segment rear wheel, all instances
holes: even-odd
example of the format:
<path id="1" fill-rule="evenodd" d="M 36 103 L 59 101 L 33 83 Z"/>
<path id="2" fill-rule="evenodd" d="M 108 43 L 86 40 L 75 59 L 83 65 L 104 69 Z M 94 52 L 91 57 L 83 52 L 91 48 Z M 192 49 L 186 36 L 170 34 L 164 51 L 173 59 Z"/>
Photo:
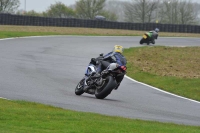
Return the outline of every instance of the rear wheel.
<path id="1" fill-rule="evenodd" d="M 117 85 L 116 81 L 114 80 L 112 76 L 108 76 L 105 81 L 102 82 L 104 82 L 101 87 L 96 89 L 95 93 L 95 97 L 98 99 L 103 99 L 108 96 L 111 92 Z"/>
<path id="2" fill-rule="evenodd" d="M 154 41 L 153 39 L 152 44 L 155 44 L 155 40 Z"/>
<path id="3" fill-rule="evenodd" d="M 83 78 L 78 84 L 75 89 L 75 94 L 78 95 L 82 95 L 84 92 L 83 88 L 84 90 L 84 83 L 85 79 Z"/>

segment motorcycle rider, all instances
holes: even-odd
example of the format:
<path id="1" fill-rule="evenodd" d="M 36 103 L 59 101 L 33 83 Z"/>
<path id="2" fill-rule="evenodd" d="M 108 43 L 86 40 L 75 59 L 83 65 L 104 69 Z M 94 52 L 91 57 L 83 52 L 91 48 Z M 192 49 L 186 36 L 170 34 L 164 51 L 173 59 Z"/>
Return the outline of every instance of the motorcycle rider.
<path id="1" fill-rule="evenodd" d="M 155 43 L 155 39 L 159 38 L 158 37 L 158 35 L 159 29 L 157 27 L 155 30 L 151 31 L 150 30 L 147 34 L 149 33 L 151 37 L 151 41 L 154 45 Z"/>
<path id="2" fill-rule="evenodd" d="M 116 63 L 120 66 L 126 66 L 127 61 L 125 57 L 122 55 L 123 51 L 123 46 L 117 45 L 115 45 L 113 50 L 114 51 L 110 52 L 104 56 L 102 55 L 104 54 L 100 54 L 100 56 L 96 58 L 92 58 L 90 62 L 90 64 L 92 64 L 98 67 L 97 71 L 99 75 L 102 75 L 102 77 L 108 73 L 108 70 L 105 69 L 112 63 Z M 117 79 L 116 80 L 118 85 L 117 86 L 115 89 L 115 90 L 118 89 L 119 86 L 124 77 L 124 74 L 123 76 L 117 77 Z M 84 74 L 87 75 L 87 72 Z"/>

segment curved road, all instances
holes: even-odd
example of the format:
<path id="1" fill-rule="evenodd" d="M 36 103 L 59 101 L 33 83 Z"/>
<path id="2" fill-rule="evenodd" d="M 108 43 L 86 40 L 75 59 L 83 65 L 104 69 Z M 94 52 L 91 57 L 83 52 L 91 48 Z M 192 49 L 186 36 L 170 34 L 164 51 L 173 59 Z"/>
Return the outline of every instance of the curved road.
<path id="1" fill-rule="evenodd" d="M 93 95 L 84 94 L 81 96 L 76 96 L 74 93 L 74 88 L 82 77 L 91 57 L 96 57 L 100 53 L 106 53 L 111 51 L 114 45 L 120 44 L 127 48 L 130 47 L 140 46 L 139 43 L 140 37 L 92 37 L 70 36 L 52 36 L 50 37 L 45 37 L 23 38 L 3 40 L 0 41 L 0 97 L 15 100 L 23 100 L 32 101 L 78 111 L 93 112 L 107 115 L 120 116 L 130 118 L 165 122 L 169 122 L 188 125 L 195 125 L 200 126 L 200 103 L 179 97 L 154 89 L 153 88 L 131 80 L 126 77 L 117 91 L 113 91 L 105 100 L 97 100 Z M 156 45 L 179 46 L 200 46 L 200 38 L 160 38 L 156 41 Z"/>

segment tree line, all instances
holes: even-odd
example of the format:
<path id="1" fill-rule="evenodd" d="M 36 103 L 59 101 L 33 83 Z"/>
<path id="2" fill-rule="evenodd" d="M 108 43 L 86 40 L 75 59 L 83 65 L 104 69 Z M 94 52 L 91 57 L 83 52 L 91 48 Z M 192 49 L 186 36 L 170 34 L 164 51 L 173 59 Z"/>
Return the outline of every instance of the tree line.
<path id="1" fill-rule="evenodd" d="M 27 15 L 36 16 L 50 17 L 61 18 L 73 18 L 90 19 L 94 19 L 95 16 L 98 15 L 104 16 L 108 21 L 132 22 L 135 23 L 152 23 L 175 24 L 191 24 L 193 25 L 200 24 L 200 4 L 198 3 L 191 2 L 191 0 L 133 0 L 129 1 L 111 0 L 78 0 L 72 5 L 68 6 L 61 2 L 56 2 L 48 7 L 45 11 L 41 12 L 37 12 L 33 10 L 27 11 L 17 10 L 20 5 L 19 0 L 0 0 L 0 12 L 7 12 L 11 13 Z"/>

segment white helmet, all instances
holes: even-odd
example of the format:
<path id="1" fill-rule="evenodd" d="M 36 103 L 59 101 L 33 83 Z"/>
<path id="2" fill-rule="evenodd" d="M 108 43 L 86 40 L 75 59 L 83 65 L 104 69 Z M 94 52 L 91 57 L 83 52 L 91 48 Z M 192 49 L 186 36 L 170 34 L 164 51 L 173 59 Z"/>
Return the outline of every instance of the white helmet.
<path id="1" fill-rule="evenodd" d="M 159 29 L 157 28 L 154 30 L 157 32 L 159 32 Z"/>

